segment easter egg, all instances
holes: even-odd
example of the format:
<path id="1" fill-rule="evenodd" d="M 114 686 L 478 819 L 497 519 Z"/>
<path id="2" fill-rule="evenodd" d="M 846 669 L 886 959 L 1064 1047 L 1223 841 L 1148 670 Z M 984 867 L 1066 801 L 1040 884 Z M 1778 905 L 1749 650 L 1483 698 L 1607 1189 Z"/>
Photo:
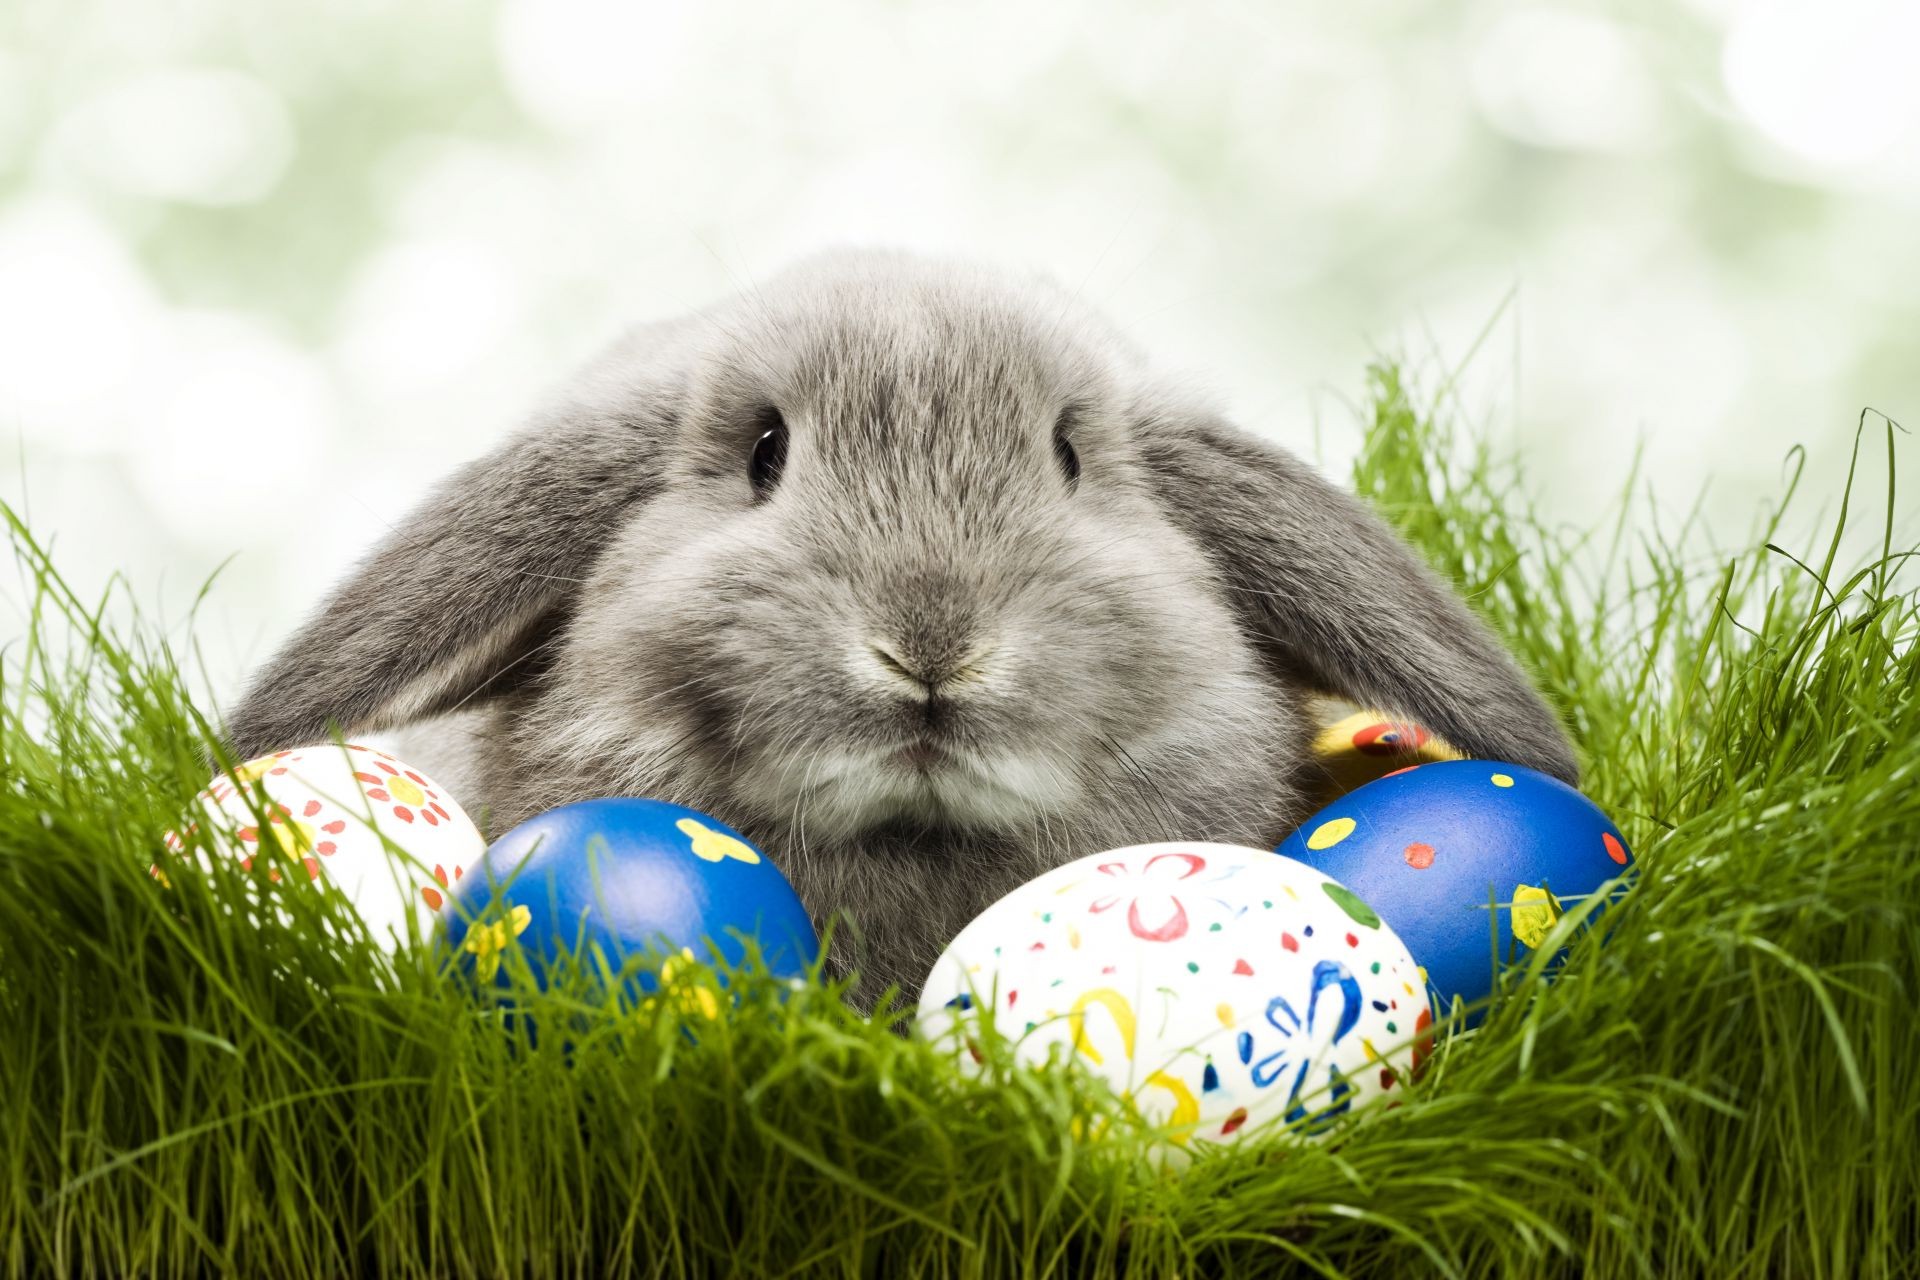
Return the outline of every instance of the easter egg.
<path id="1" fill-rule="evenodd" d="M 962 1065 L 972 1062 L 985 1021 L 1015 1045 L 1016 1060 L 1039 1065 L 1055 1055 L 1075 1058 L 1105 1079 L 1148 1122 L 1165 1130 L 1165 1151 L 1290 1127 L 1298 1134 L 1323 1133 L 1337 1116 L 1403 1086 L 1430 1014 L 1416 965 L 1399 938 L 1353 893 L 1315 868 L 1261 849 L 1213 843 L 1162 843 L 1125 848 L 1077 860 L 1043 874 L 994 903 L 962 930 L 932 968 L 919 1003 L 918 1034 L 954 1044 Z"/>
<path id="2" fill-rule="evenodd" d="M 1625 841 L 1606 815 L 1577 790 L 1547 775 L 1517 765 L 1474 760 L 1431 763 L 1370 783 L 1328 805 L 1279 846 L 1278 853 L 1310 864 L 1358 893 L 1405 941 L 1422 965 L 1443 1008 L 1456 997 L 1471 1003 L 1494 991 L 1498 966 L 1527 960 L 1566 909 L 1600 891 L 1632 862 Z"/>
<path id="3" fill-rule="evenodd" d="M 485 849 L 484 838 L 456 801 L 432 780 L 389 753 L 365 745 L 328 743 L 282 751 L 245 762 L 219 777 L 195 799 L 198 816 L 184 829 L 187 836 L 209 823 L 245 871 L 258 868 L 271 878 L 289 876 L 344 893 L 375 938 L 392 945 L 409 937 L 409 920 L 427 938 L 450 887 Z M 163 842 L 177 856 L 188 846 L 181 832 L 167 832 Z M 183 860 L 177 857 L 155 864 L 155 874 L 163 878 Z"/>
<path id="4" fill-rule="evenodd" d="M 523 948 L 536 975 L 563 949 L 575 954 L 596 946 L 616 969 L 627 954 L 655 951 L 740 963 L 747 949 L 742 937 L 755 939 L 769 971 L 779 976 L 801 977 L 818 957 L 818 941 L 808 914 L 788 881 L 765 855 L 721 822 L 695 810 L 656 800 L 617 797 L 569 804 L 526 820 L 496 841 L 456 886 L 447 915 L 447 941 L 482 980 L 505 980 L 500 963 L 510 945 Z"/>
<path id="5" fill-rule="evenodd" d="M 1316 735 L 1312 747 L 1315 758 L 1328 778 L 1328 800 L 1411 765 L 1461 758 L 1460 753 L 1425 727 L 1375 711 L 1362 711 L 1331 721 Z"/>

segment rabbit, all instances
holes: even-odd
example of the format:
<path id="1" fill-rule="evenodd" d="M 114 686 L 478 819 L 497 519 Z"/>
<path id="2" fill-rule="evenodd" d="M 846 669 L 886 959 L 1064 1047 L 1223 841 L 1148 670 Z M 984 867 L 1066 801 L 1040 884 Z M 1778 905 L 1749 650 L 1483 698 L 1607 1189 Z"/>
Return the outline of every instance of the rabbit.
<path id="1" fill-rule="evenodd" d="M 225 723 L 238 757 L 447 715 L 480 720 L 465 805 L 486 811 L 494 835 L 547 808 L 597 796 L 654 796 L 710 813 L 770 853 L 819 924 L 836 927 L 828 965 L 867 1003 L 891 986 L 910 1001 L 946 943 L 985 906 L 1051 866 L 1114 847 L 1173 839 L 1275 846 L 1315 805 L 1307 699 L 1321 691 L 1423 723 L 1469 755 L 1512 761 L 1575 782 L 1576 759 L 1556 717 L 1484 624 L 1365 506 L 1280 448 L 1240 431 L 1191 393 L 1155 379 L 1135 346 L 1063 287 L 974 265 L 895 251 L 839 251 L 811 258 L 711 309 L 632 330 L 506 443 L 456 472 L 371 553 L 259 671 Z"/>

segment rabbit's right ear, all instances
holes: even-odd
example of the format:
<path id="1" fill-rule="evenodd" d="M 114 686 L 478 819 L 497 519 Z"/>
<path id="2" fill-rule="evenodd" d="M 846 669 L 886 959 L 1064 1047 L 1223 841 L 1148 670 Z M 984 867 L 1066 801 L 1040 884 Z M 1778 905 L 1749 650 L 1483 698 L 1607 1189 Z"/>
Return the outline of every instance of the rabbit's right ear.
<path id="1" fill-rule="evenodd" d="M 492 453 L 457 471 L 365 559 L 261 670 L 225 724 L 238 759 L 326 739 L 334 729 L 348 735 L 437 714 L 511 688 L 565 620 L 596 558 L 634 507 L 659 492 L 662 447 L 676 415 L 664 385 L 643 391 L 628 384 L 612 406 L 576 400 L 542 416 Z"/>
<path id="2" fill-rule="evenodd" d="M 1515 762 L 1577 784 L 1578 765 L 1564 729 L 1512 656 L 1460 597 L 1363 503 L 1332 486 L 1299 460 L 1209 414 L 1174 405 L 1149 413 L 1140 424 L 1145 456 L 1169 517 L 1211 558 L 1249 633 L 1278 672 L 1382 713 L 1408 716 L 1472 757 Z"/>

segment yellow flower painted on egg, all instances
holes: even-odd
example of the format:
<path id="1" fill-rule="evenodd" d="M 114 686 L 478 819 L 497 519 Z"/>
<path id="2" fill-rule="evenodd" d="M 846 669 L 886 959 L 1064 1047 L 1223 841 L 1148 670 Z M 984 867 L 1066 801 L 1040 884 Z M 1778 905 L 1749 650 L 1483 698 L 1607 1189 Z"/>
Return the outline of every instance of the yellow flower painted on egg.
<path id="1" fill-rule="evenodd" d="M 490 981 L 497 974 L 503 953 L 511 942 L 529 927 L 531 919 L 531 909 L 525 905 L 516 905 L 509 911 L 507 919 L 477 924 L 471 929 L 465 941 L 464 950 L 475 955 L 475 970 L 482 981 Z"/>
<path id="2" fill-rule="evenodd" d="M 1511 925 L 1514 937 L 1529 948 L 1537 948 L 1546 937 L 1563 912 L 1561 905 L 1545 887 L 1520 885 L 1514 889 L 1511 910 Z"/>
<path id="3" fill-rule="evenodd" d="M 247 827 L 240 832 L 242 840 L 249 843 L 257 842 L 264 848 L 272 848 L 288 858 L 298 858 L 312 851 L 318 842 L 318 831 L 311 823 L 292 818 L 276 816 L 265 828 Z"/>
<path id="4" fill-rule="evenodd" d="M 289 765 L 302 757 L 291 751 L 283 751 L 257 758 L 236 765 L 231 771 L 231 776 L 235 783 L 245 785 L 270 775 L 278 776 L 287 773 Z"/>
<path id="5" fill-rule="evenodd" d="M 675 1007 L 686 1012 L 696 1012 L 709 1020 L 718 1019 L 720 1011 L 718 999 L 711 987 L 701 982 L 701 976 L 695 971 L 692 982 L 700 985 L 685 984 L 671 993 Z M 696 964 L 696 958 L 691 948 L 682 948 L 680 957 L 670 957 L 663 961 L 660 973 L 660 981 L 663 988 L 673 983 L 677 975 L 685 972 L 686 966 Z M 649 1006 L 655 1001 L 644 1002 Z"/>
<path id="6" fill-rule="evenodd" d="M 407 768 L 395 758 L 367 748 L 355 746 L 349 748 L 374 757 L 366 769 L 356 769 L 353 776 L 362 786 L 362 793 L 368 799 L 385 805 L 394 817 L 409 824 L 421 819 L 429 826 L 437 827 L 442 820 L 451 820 L 451 814 L 439 803 L 438 794 L 425 776 Z"/>
<path id="7" fill-rule="evenodd" d="M 234 767 L 232 777 L 236 783 L 245 784 L 254 782 L 267 775 L 276 762 L 272 757 L 268 757 L 243 763 Z"/>
<path id="8" fill-rule="evenodd" d="M 202 795 L 218 804 L 222 804 L 264 778 L 284 776 L 302 756 L 297 751 L 285 750 L 238 764 L 227 773 L 215 779 Z"/>
<path id="9" fill-rule="evenodd" d="M 277 882 L 281 873 L 272 863 L 283 861 L 299 863 L 304 866 L 310 880 L 318 877 L 319 866 L 313 854 L 321 845 L 320 833 L 312 824 L 294 817 L 285 805 L 274 805 L 268 823 L 261 826 L 250 825 L 241 828 L 237 833 L 243 844 L 264 853 L 269 859 L 268 876 Z M 249 853 L 240 859 L 242 870 L 252 871 L 256 855 Z M 318 808 L 317 803 L 310 802 L 308 809 Z M 330 845 L 320 851 L 332 852 Z"/>
<path id="10" fill-rule="evenodd" d="M 676 828 L 689 837 L 694 855 L 708 862 L 717 863 L 730 858 L 749 864 L 758 864 L 761 860 L 760 855 L 750 846 L 728 834 L 711 829 L 693 818 L 684 818 L 676 822 Z"/>

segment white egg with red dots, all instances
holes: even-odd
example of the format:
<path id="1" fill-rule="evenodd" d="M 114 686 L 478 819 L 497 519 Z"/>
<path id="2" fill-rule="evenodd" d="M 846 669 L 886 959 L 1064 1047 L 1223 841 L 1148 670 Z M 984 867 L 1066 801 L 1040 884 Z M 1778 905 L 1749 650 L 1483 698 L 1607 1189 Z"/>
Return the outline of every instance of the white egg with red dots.
<path id="1" fill-rule="evenodd" d="M 1222 843 L 1145 844 L 1083 858 L 1040 875 L 986 909 L 955 938 L 929 974 L 920 1002 L 917 1032 L 952 1047 L 963 1067 L 979 1060 L 986 1029 L 1012 1043 L 1016 1060 L 1037 1065 L 1056 1055 L 1072 1057 L 1104 1078 L 1141 1118 L 1162 1131 L 1162 1153 L 1284 1130 L 1296 1137 L 1320 1137 L 1347 1112 L 1406 1088 L 1431 1024 L 1421 971 L 1400 940 L 1358 896 L 1310 866 L 1265 850 Z"/>
<path id="2" fill-rule="evenodd" d="M 196 799 L 198 816 L 185 832 L 210 823 L 221 835 L 215 843 L 236 858 L 241 868 L 276 878 L 290 877 L 344 893 L 375 938 L 390 947 L 408 939 L 410 916 L 423 940 L 431 935 L 450 888 L 486 850 L 483 836 L 450 794 L 428 777 L 385 751 L 360 744 L 324 744 L 292 749 L 250 760 L 215 779 Z M 187 847 L 180 832 L 168 832 L 164 840 L 169 853 L 179 854 Z M 154 871 L 166 880 L 180 859 L 161 859 Z"/>

